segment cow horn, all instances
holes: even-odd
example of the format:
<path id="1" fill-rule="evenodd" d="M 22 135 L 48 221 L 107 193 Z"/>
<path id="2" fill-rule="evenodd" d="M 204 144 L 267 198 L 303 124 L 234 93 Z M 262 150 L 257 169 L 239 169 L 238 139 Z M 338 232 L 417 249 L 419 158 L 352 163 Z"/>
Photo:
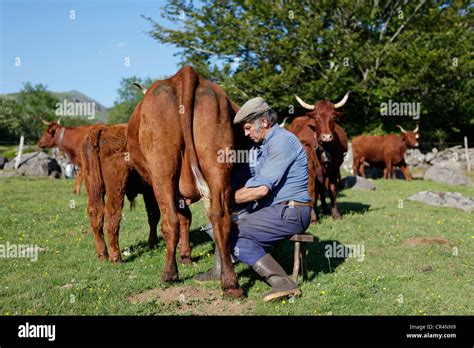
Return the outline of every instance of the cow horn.
<path id="1" fill-rule="evenodd" d="M 340 102 L 334 104 L 334 108 L 337 109 L 343 106 L 344 106 L 348 99 L 349 95 L 351 92 L 352 91 L 348 91 Z"/>
<path id="2" fill-rule="evenodd" d="M 399 125 L 397 125 L 395 126 L 399 127 L 402 133 L 408 133 Z"/>
<path id="3" fill-rule="evenodd" d="M 418 123 L 414 131 L 413 132 L 413 133 L 417 133 L 419 129 L 419 126 Z"/>
<path id="4" fill-rule="evenodd" d="M 60 126 L 61 118 L 60 116 L 57 122 L 58 126 L 59 124 Z"/>
<path id="5" fill-rule="evenodd" d="M 46 121 L 42 119 L 41 118 L 42 123 L 49 126 L 50 124 L 51 126 L 51 122 Z"/>
<path id="6" fill-rule="evenodd" d="M 143 86 L 136 82 L 134 82 L 133 85 L 140 89 L 143 94 L 145 94 L 147 91 L 147 89 L 143 87 Z"/>
<path id="7" fill-rule="evenodd" d="M 314 110 L 316 106 L 312 105 L 306 103 L 300 98 L 295 94 L 296 95 L 294 95 L 299 104 L 306 109 L 310 110 Z"/>
<path id="8" fill-rule="evenodd" d="M 285 128 L 284 127 L 286 123 L 286 119 L 287 121 L 288 117 L 285 117 L 281 124 L 279 125 L 281 128 Z"/>

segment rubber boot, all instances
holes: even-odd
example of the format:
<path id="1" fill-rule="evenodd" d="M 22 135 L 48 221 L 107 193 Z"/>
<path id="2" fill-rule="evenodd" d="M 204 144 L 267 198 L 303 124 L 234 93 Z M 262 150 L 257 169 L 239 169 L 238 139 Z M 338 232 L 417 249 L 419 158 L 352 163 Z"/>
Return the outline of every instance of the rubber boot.
<path id="1" fill-rule="evenodd" d="M 212 224 L 207 224 L 209 225 L 203 226 L 200 229 L 200 231 L 204 231 L 207 235 L 208 234 L 212 241 L 215 242 L 214 234 L 212 226 Z M 232 263 L 235 263 L 239 260 L 236 260 L 232 254 L 231 252 L 231 257 Z M 216 246 L 216 250 L 217 252 L 217 248 Z M 215 255 L 219 255 L 217 254 L 215 253 Z"/>
<path id="2" fill-rule="evenodd" d="M 266 302 L 274 300 L 283 297 L 290 296 L 298 296 L 302 294 L 298 287 L 288 276 L 284 270 L 270 254 L 266 254 L 255 263 L 253 267 L 254 271 L 268 282 L 272 289 L 263 295 L 263 301 Z"/>
<path id="3" fill-rule="evenodd" d="M 221 261 L 217 247 L 214 253 L 214 267 L 209 271 L 205 273 L 201 273 L 196 275 L 193 279 L 199 282 L 215 281 L 219 281 L 221 278 Z"/>

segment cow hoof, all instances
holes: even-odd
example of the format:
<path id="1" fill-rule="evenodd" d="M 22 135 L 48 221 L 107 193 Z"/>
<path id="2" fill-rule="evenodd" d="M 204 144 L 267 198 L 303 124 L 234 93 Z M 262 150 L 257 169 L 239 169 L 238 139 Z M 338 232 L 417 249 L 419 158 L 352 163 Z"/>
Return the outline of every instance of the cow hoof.
<path id="1" fill-rule="evenodd" d="M 112 258 L 112 257 L 108 259 L 113 263 L 118 264 L 118 263 L 122 263 L 122 259 L 119 255 L 119 257 Z"/>
<path id="2" fill-rule="evenodd" d="M 192 264 L 193 262 L 191 257 L 189 256 L 181 256 L 180 258 L 180 262 L 183 264 Z"/>
<path id="3" fill-rule="evenodd" d="M 243 290 L 240 288 L 233 288 L 229 289 L 225 289 L 223 294 L 225 298 L 229 298 L 234 299 L 239 298 L 243 298 Z"/>
<path id="4" fill-rule="evenodd" d="M 179 279 L 178 273 L 164 272 L 162 277 L 162 281 L 166 283 L 169 283 L 178 281 Z"/>
<path id="5" fill-rule="evenodd" d="M 340 220 L 341 218 L 341 216 L 339 212 L 335 213 L 333 213 L 332 216 L 334 220 Z"/>
<path id="6" fill-rule="evenodd" d="M 97 255 L 99 259 L 99 260 L 104 261 L 109 259 L 108 255 L 106 254 L 101 254 Z"/>

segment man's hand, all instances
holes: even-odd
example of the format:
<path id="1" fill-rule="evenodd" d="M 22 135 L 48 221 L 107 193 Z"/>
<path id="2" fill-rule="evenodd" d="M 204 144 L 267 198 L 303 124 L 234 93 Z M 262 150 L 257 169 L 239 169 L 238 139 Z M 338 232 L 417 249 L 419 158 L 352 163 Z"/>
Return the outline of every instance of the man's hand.
<path id="1" fill-rule="evenodd" d="M 261 199 L 262 198 L 266 196 L 270 191 L 268 187 L 264 185 L 261 186 L 248 188 L 244 187 L 240 189 L 235 192 L 235 202 L 238 204 L 250 202 Z"/>

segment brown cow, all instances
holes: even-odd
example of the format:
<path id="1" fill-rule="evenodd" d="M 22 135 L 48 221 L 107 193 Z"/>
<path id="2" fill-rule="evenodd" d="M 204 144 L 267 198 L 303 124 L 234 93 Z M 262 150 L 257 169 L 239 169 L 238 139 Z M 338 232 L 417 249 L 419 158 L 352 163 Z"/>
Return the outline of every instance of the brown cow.
<path id="1" fill-rule="evenodd" d="M 232 104 L 223 90 L 217 85 L 199 77 L 191 67 L 185 66 L 172 77 L 165 80 L 156 81 L 147 91 L 141 105 L 141 112 L 133 114 L 129 122 L 128 135 L 128 144 L 133 166 L 151 183 L 162 214 L 162 232 L 166 242 L 166 258 L 162 279 L 167 282 L 178 280 L 178 271 L 175 258 L 175 252 L 181 220 L 177 207 L 179 201 L 193 202 L 203 198 L 207 215 L 211 221 L 219 254 L 222 262 L 221 284 L 225 295 L 235 297 L 242 296 L 232 263 L 229 250 L 229 239 L 231 224 L 230 206 L 232 198 L 231 179 L 232 164 L 217 161 L 219 150 L 235 148 L 232 127 L 232 120 L 235 114 Z"/>
<path id="2" fill-rule="evenodd" d="M 313 105 L 308 104 L 295 95 L 297 100 L 305 109 L 309 110 L 306 114 L 307 117 L 313 119 L 316 134 L 315 145 L 316 154 L 319 161 L 322 174 L 322 182 L 316 182 L 318 194 L 321 200 L 322 209 L 325 213 L 329 213 L 326 201 L 326 186 L 329 186 L 329 196 L 331 203 L 331 214 L 334 219 L 339 219 L 341 216 L 337 208 L 336 199 L 336 193 L 337 183 L 340 178 L 340 168 L 344 159 L 344 155 L 348 149 L 347 137 L 342 127 L 336 124 L 336 119 L 342 115 L 336 110 L 344 105 L 347 101 L 350 92 L 347 92 L 343 99 L 339 102 L 335 104 L 329 101 L 320 101 Z M 319 180 L 318 176 L 315 177 Z"/>
<path id="3" fill-rule="evenodd" d="M 353 166 L 354 176 L 358 173 L 365 178 L 364 165 L 364 161 L 373 166 L 384 164 L 384 178 L 388 179 L 394 175 L 394 166 L 399 166 L 404 176 L 407 181 L 411 180 L 411 176 L 404 159 L 407 148 L 413 148 L 418 146 L 419 130 L 418 126 L 412 131 L 405 131 L 401 126 L 397 125 L 401 131 L 401 135 L 393 135 L 375 136 L 363 135 L 355 137 L 352 142 L 353 160 Z"/>
<path id="4" fill-rule="evenodd" d="M 48 127 L 39 141 L 37 145 L 41 148 L 48 148 L 57 147 L 67 154 L 70 162 L 77 166 L 82 167 L 80 152 L 82 142 L 94 126 L 93 125 L 74 127 L 65 127 L 60 125 L 60 121 L 56 122 L 48 122 L 43 120 L 42 122 L 48 126 Z M 82 181 L 82 172 L 80 169 L 76 175 L 73 192 L 79 195 Z"/>
<path id="5" fill-rule="evenodd" d="M 317 217 L 316 209 L 317 199 L 317 192 L 319 193 L 324 187 L 324 182 L 322 166 L 316 153 L 316 124 L 314 119 L 307 116 L 301 116 L 303 117 L 298 117 L 293 120 L 288 128 L 288 130 L 296 135 L 303 145 L 308 161 L 308 190 L 310 195 L 313 208 L 311 219 L 311 223 L 317 223 Z M 282 123 L 284 125 L 285 121 Z"/>
<path id="6" fill-rule="evenodd" d="M 99 126 L 92 129 L 83 144 L 81 151 L 85 184 L 88 192 L 88 206 L 87 210 L 92 228 L 97 256 L 101 259 L 108 259 L 113 262 L 122 262 L 118 238 L 125 194 L 131 203 L 139 193 L 143 194 L 150 228 L 148 244 L 151 249 L 158 244 L 157 227 L 160 217 L 160 212 L 152 189 L 131 166 L 128 158 L 126 137 L 127 133 L 127 123 L 109 126 Z M 188 220 L 181 228 L 180 249 L 181 263 L 191 263 L 189 240 L 189 228 L 191 221 L 191 212 L 186 205 L 184 212 Z M 104 212 L 106 217 L 109 247 L 108 253 L 103 234 Z M 134 111 L 139 112 L 140 103 Z M 104 206 L 104 196 L 106 196 L 106 202 Z"/>

